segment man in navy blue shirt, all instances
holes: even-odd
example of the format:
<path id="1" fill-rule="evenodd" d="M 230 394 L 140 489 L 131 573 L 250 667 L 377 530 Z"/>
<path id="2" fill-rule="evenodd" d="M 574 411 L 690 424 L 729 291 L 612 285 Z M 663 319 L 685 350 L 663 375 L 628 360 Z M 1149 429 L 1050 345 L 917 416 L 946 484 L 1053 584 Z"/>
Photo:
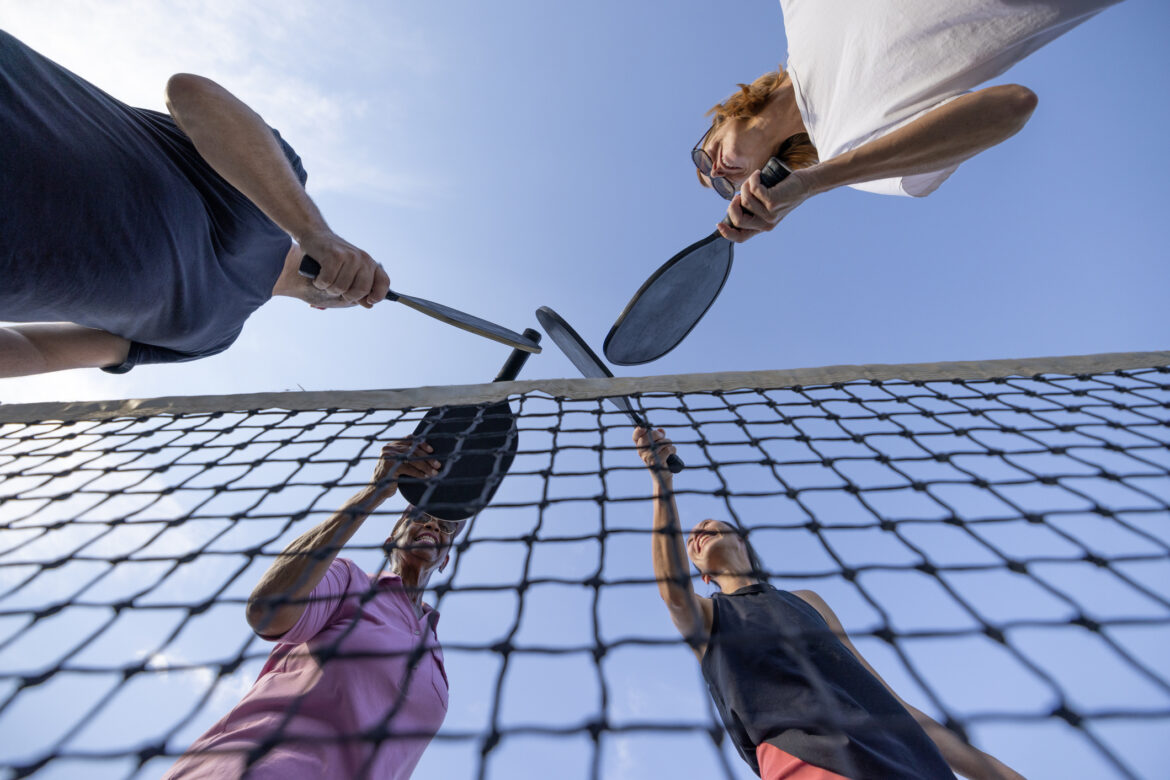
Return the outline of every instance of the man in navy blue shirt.
<path id="1" fill-rule="evenodd" d="M 119 374 L 138 364 L 191 360 L 219 353 L 235 342 L 247 317 L 276 294 L 297 298 L 319 308 L 370 306 L 386 297 L 389 277 L 369 255 L 334 233 L 304 189 L 306 174 L 295 151 L 250 108 L 217 83 L 191 74 L 174 75 L 166 84 L 167 114 L 129 107 L 0 30 L 0 321 L 28 323 L 0 329 L 0 378 L 95 366 Z M 323 268 L 315 281 L 298 275 L 300 258 L 309 253 Z"/>

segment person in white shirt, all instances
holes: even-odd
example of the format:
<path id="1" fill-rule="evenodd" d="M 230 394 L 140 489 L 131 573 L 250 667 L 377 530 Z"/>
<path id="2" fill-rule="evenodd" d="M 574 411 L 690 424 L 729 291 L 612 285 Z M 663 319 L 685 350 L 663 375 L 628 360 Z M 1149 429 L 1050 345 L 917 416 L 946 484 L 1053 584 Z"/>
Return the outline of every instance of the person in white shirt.
<path id="1" fill-rule="evenodd" d="M 771 228 L 809 197 L 844 185 L 876 193 L 921 197 L 932 193 L 962 162 L 1014 135 L 1030 119 L 1038 97 L 1024 86 L 1012 84 L 975 88 L 1118 0 L 780 0 L 789 50 L 786 68 L 765 74 L 710 110 L 713 123 L 691 152 L 701 181 L 730 201 L 727 219 L 718 226 L 723 237 L 740 242 Z M 762 187 L 759 170 L 775 155 L 794 172 L 772 188 Z"/>

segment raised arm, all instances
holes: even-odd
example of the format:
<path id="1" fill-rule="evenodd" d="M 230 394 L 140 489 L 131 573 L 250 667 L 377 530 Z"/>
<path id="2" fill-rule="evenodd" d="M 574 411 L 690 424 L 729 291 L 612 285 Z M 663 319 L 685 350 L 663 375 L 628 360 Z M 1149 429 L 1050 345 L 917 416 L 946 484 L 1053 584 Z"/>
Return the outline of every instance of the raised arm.
<path id="1" fill-rule="evenodd" d="M 77 368 L 97 368 L 119 365 L 125 361 L 130 347 L 130 341 L 102 330 L 67 323 L 17 325 L 0 328 L 0 378 L 10 378 Z"/>
<path id="2" fill-rule="evenodd" d="M 933 172 L 956 165 L 1009 138 L 1023 128 L 1037 105 L 1036 95 L 1025 87 L 1015 84 L 994 86 L 958 97 L 894 131 L 843 154 L 807 168 L 799 169 L 771 189 L 762 187 L 759 171 L 751 175 L 728 207 L 735 229 L 721 223 L 718 230 L 727 238 L 740 241 L 773 228 L 790 212 L 809 197 L 843 186 L 877 180 Z M 745 215 L 745 208 L 755 216 Z"/>
<path id="3" fill-rule="evenodd" d="M 993 757 L 973 747 L 953 732 L 929 716 L 904 701 L 879 675 L 854 646 L 836 615 L 821 597 L 813 591 L 802 590 L 793 592 L 817 611 L 842 643 L 858 660 L 906 709 L 936 745 L 944 759 L 955 772 L 973 780 L 1025 780 L 1022 776 Z"/>
<path id="4" fill-rule="evenodd" d="M 247 621 L 256 633 L 269 639 L 283 635 L 297 623 L 306 608 L 308 597 L 320 582 L 338 553 L 373 511 L 396 492 L 398 479 L 401 475 L 428 478 L 438 473 L 439 462 L 432 460 L 403 460 L 413 441 L 408 438 L 385 445 L 370 483 L 350 499 L 331 517 L 300 536 L 286 548 L 262 577 L 249 598 L 246 609 Z M 433 451 L 429 444 L 419 442 L 418 453 L 429 453 Z"/>
<path id="5" fill-rule="evenodd" d="M 389 280 L 384 270 L 366 253 L 333 233 L 298 179 L 271 130 L 257 113 L 216 82 L 191 74 L 175 74 L 168 82 L 166 89 L 167 107 L 176 122 L 210 166 L 294 238 L 304 251 L 320 263 L 321 271 L 313 282 L 316 287 L 367 307 L 383 299 L 389 287 Z"/>
<path id="6" fill-rule="evenodd" d="M 653 484 L 652 562 L 660 594 L 677 629 L 687 640 L 698 657 L 702 658 L 712 623 L 712 606 L 710 600 L 695 593 L 691 579 L 689 565 L 673 491 L 673 475 L 665 465 L 666 459 L 677 450 L 660 428 L 652 432 L 656 447 L 651 447 L 651 430 L 636 428 L 633 437 L 643 461 L 650 470 Z"/>

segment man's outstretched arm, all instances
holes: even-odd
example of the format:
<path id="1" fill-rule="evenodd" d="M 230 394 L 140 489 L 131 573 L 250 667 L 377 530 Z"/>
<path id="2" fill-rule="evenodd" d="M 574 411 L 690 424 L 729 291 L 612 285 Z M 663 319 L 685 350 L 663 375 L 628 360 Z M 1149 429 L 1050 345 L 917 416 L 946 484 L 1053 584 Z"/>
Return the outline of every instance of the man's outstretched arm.
<path id="1" fill-rule="evenodd" d="M 298 622 L 307 605 L 307 600 L 321 580 L 340 551 L 374 510 L 397 491 L 398 478 L 403 475 L 426 479 L 437 474 L 440 463 L 423 457 L 434 451 L 428 443 L 419 442 L 413 460 L 406 457 L 412 448 L 412 438 L 408 437 L 384 446 L 370 483 L 351 498 L 333 516 L 306 532 L 289 544 L 263 576 L 252 592 L 246 607 L 246 620 L 257 634 L 270 638 L 282 636 Z"/>
<path id="2" fill-rule="evenodd" d="M 721 222 L 719 230 L 724 237 L 741 242 L 760 232 L 770 230 L 807 198 L 839 187 L 876 180 L 938 171 L 960 163 L 1008 139 L 1024 127 L 1038 103 L 1036 95 L 1022 85 L 1009 84 L 989 87 L 957 98 L 925 114 L 899 129 L 816 165 L 798 170 L 771 189 L 763 187 L 758 171 L 749 177 L 727 210 L 738 230 Z"/>
<path id="3" fill-rule="evenodd" d="M 384 298 L 389 287 L 389 279 L 384 270 L 366 253 L 333 233 L 298 179 L 271 130 L 259 115 L 222 86 L 208 79 L 190 74 L 176 74 L 169 79 L 166 89 L 167 107 L 175 121 L 210 166 L 294 238 L 304 251 L 319 262 L 322 268 L 313 285 L 352 303 L 359 303 L 368 307 Z"/>
<path id="4" fill-rule="evenodd" d="M 9 378 L 77 368 L 99 368 L 119 365 L 125 361 L 130 347 L 130 341 L 102 330 L 69 323 L 46 323 L 42 324 L 16 325 L 0 328 L 0 378 Z"/>

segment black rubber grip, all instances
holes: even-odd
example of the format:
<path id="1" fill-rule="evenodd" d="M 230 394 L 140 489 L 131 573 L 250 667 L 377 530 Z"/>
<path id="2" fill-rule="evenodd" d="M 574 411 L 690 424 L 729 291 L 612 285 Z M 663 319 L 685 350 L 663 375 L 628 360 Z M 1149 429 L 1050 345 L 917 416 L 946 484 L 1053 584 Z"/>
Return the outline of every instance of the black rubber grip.
<path id="1" fill-rule="evenodd" d="M 319 274 L 321 270 L 321 266 L 315 259 L 308 255 L 304 255 L 299 266 L 299 274 L 310 279 L 315 279 Z"/>
<path id="2" fill-rule="evenodd" d="M 668 458 L 666 464 L 668 468 L 671 472 L 676 474 L 682 471 L 685 465 L 681 459 L 675 454 L 671 454 Z"/>
<path id="3" fill-rule="evenodd" d="M 765 166 L 761 170 L 761 184 L 765 187 L 771 188 L 789 176 L 791 172 L 778 157 L 772 157 Z"/>
<path id="4" fill-rule="evenodd" d="M 789 176 L 791 172 L 778 157 L 772 157 L 761 170 L 761 183 L 764 187 L 769 188 L 774 186 Z M 755 216 L 750 210 L 743 208 L 741 202 L 741 207 L 745 215 L 750 216 Z M 724 222 L 730 225 L 725 218 Z"/>
<path id="5" fill-rule="evenodd" d="M 501 382 L 514 380 L 526 362 L 531 353 L 520 349 L 514 349 L 493 382 Z M 543 334 L 533 328 L 527 328 L 522 335 L 538 345 Z"/>

